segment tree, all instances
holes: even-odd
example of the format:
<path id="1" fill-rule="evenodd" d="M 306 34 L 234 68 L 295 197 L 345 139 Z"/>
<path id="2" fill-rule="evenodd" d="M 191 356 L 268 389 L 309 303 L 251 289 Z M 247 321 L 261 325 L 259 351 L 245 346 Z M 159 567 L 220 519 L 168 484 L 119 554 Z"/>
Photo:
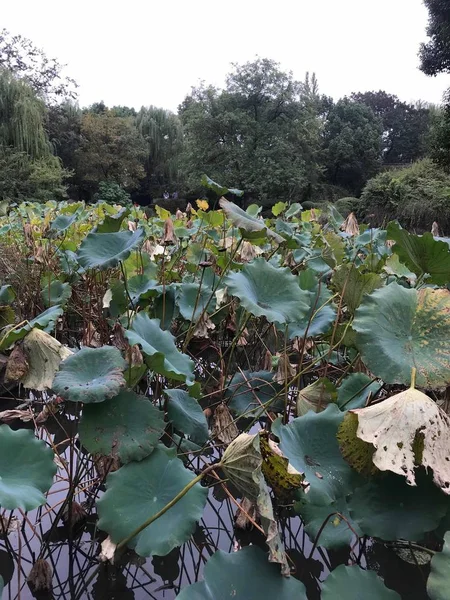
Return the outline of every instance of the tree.
<path id="1" fill-rule="evenodd" d="M 143 165 L 146 155 L 145 145 L 131 118 L 127 117 L 117 117 L 111 110 L 107 109 L 102 113 L 94 113 L 87 111 L 82 115 L 81 124 L 81 142 L 76 154 L 76 162 L 77 174 L 83 193 L 90 199 L 101 181 L 108 181 L 116 183 L 129 191 L 134 189 L 145 174 Z"/>
<path id="2" fill-rule="evenodd" d="M 183 130 L 181 122 L 178 116 L 164 109 L 151 106 L 141 108 L 136 117 L 136 125 L 147 147 L 147 158 L 145 164 L 146 175 L 144 185 L 144 192 L 160 194 L 165 190 L 178 190 L 181 184 L 180 157 L 183 146 Z"/>
<path id="3" fill-rule="evenodd" d="M 353 102 L 349 98 L 344 98 L 336 103 L 329 113 L 324 132 L 325 152 L 325 157 L 328 180 L 331 184 L 341 186 L 355 194 L 359 194 L 367 180 L 378 172 L 381 164 L 382 148 L 382 127 L 380 119 L 373 113 L 372 109 L 364 104 Z"/>
<path id="4" fill-rule="evenodd" d="M 428 75 L 434 76 L 442 72 L 450 72 L 450 4 L 449 0 L 423 0 L 429 12 L 429 20 L 427 30 L 427 34 L 431 41 L 421 44 L 420 54 L 422 71 Z"/>
<path id="5" fill-rule="evenodd" d="M 46 200 L 64 197 L 63 179 L 67 174 L 61 167 L 60 160 L 51 153 L 51 146 L 44 127 L 45 106 L 28 84 L 14 78 L 8 71 L 0 71 L 0 196 L 4 199 L 25 199 Z"/>
<path id="6" fill-rule="evenodd" d="M 44 127 L 45 105 L 25 82 L 17 80 L 9 73 L 3 70 L 0 74 L 0 145 L 12 147 L 20 152 L 24 152 L 34 159 L 50 155 L 51 149 Z"/>
<path id="7" fill-rule="evenodd" d="M 398 97 L 380 90 L 377 92 L 355 93 L 350 98 L 355 102 L 367 105 L 381 121 L 383 129 L 383 163 L 390 164 L 409 163 L 424 157 L 427 151 L 427 136 L 430 124 L 430 116 L 428 107 L 420 104 L 414 105 L 400 101 Z"/>
<path id="8" fill-rule="evenodd" d="M 238 187 L 245 190 L 249 196 L 262 202 L 274 202 L 280 199 L 301 200 L 311 184 L 320 175 L 317 160 L 320 138 L 321 121 L 309 98 L 304 97 L 302 85 L 295 81 L 290 73 L 283 73 L 276 62 L 266 59 L 258 59 L 253 62 L 235 66 L 227 79 L 226 89 L 221 91 L 211 87 L 202 86 L 193 90 L 180 107 L 179 112 L 185 130 L 184 165 L 192 189 L 204 172 L 231 187 Z"/>
<path id="9" fill-rule="evenodd" d="M 62 74 L 64 67 L 55 59 L 48 58 L 42 49 L 37 48 L 30 40 L 19 35 L 12 35 L 4 28 L 0 33 L 0 69 L 7 70 L 15 77 L 28 83 L 37 95 L 47 101 L 51 102 L 57 99 L 70 98 L 75 98 L 77 85 L 74 80 Z"/>

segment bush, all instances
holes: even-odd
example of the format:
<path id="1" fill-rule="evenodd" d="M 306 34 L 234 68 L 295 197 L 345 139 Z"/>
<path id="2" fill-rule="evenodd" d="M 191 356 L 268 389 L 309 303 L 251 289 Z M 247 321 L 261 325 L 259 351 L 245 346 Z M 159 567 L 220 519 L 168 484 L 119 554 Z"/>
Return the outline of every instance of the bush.
<path id="1" fill-rule="evenodd" d="M 358 212 L 360 204 L 360 199 L 353 197 L 346 197 L 340 199 L 335 202 L 335 208 L 339 211 L 341 215 L 345 217 L 352 212 Z"/>
<path id="2" fill-rule="evenodd" d="M 0 199 L 13 201 L 32 200 L 40 202 L 45 202 L 49 200 L 61 200 L 67 197 L 66 190 L 63 181 L 70 173 L 63 169 L 58 158 L 54 156 L 50 156 L 33 160 L 30 156 L 11 147 L 2 147 L 0 151 Z"/>
<path id="3" fill-rule="evenodd" d="M 114 182 L 104 181 L 100 182 L 98 192 L 94 196 L 94 202 L 103 201 L 109 204 L 120 204 L 124 205 L 131 202 L 131 198 L 129 194 L 118 184 Z"/>
<path id="4" fill-rule="evenodd" d="M 412 228 L 422 231 L 430 230 L 433 222 L 437 221 L 441 229 L 448 233 L 450 229 L 450 175 L 428 159 L 417 162 L 406 168 L 381 173 L 368 182 L 361 196 L 358 213 L 360 217 L 370 221 L 372 225 L 380 225 L 397 218 L 404 227 Z"/>

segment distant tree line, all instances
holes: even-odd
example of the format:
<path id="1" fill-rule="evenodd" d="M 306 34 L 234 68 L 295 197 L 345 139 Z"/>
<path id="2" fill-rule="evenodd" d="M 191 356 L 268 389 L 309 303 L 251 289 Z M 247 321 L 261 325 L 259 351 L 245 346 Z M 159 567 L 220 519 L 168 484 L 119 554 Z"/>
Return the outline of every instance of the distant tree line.
<path id="1" fill-rule="evenodd" d="M 273 60 L 260 58 L 242 65 L 234 64 L 223 89 L 205 85 L 193 88 L 180 105 L 177 114 L 151 105 L 137 110 L 123 106 L 106 107 L 103 101 L 81 109 L 76 102 L 76 82 L 62 76 L 63 67 L 55 59 L 49 59 L 28 40 L 4 31 L 0 33 L 0 199 L 46 199 L 67 197 L 92 201 L 102 198 L 112 202 L 130 199 L 145 205 L 168 193 L 190 198 L 204 193 L 199 183 L 204 172 L 225 185 L 245 190 L 245 200 L 269 205 L 281 200 L 314 204 L 348 197 L 359 198 L 370 179 L 390 169 L 403 168 L 425 158 L 445 167 L 450 167 L 450 109 L 418 102 L 412 105 L 385 91 L 358 92 L 337 101 L 320 93 L 316 76 L 307 74 L 303 81 L 297 81 Z M 429 34 L 431 41 L 421 49 L 422 69 L 431 74 L 450 69 L 450 44 L 446 29 L 437 25 L 450 1 L 425 0 L 430 12 Z"/>

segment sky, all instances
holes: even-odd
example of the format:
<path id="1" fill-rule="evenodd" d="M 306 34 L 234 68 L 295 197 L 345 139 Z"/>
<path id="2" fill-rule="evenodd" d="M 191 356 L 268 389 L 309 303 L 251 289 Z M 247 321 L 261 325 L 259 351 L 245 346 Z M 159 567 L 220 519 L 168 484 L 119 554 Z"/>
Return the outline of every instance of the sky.
<path id="1" fill-rule="evenodd" d="M 427 11 L 420 0 L 233 0 L 74 0 L 18 0 L 14 3 L 2 0 L 0 27 L 29 38 L 49 55 L 68 65 L 65 72 L 79 83 L 79 104 L 85 106 L 102 100 L 108 105 L 147 106 L 152 104 L 175 111 L 191 88 L 202 81 L 222 87 L 233 62 L 242 63 L 253 60 L 257 56 L 274 59 L 279 62 L 283 70 L 292 71 L 296 79 L 302 80 L 307 71 L 316 73 L 321 93 L 337 98 L 358 91 L 386 90 L 406 101 L 422 100 L 439 104 L 443 93 L 450 85 L 450 76 L 427 77 L 419 69 L 418 49 L 426 38 Z"/>

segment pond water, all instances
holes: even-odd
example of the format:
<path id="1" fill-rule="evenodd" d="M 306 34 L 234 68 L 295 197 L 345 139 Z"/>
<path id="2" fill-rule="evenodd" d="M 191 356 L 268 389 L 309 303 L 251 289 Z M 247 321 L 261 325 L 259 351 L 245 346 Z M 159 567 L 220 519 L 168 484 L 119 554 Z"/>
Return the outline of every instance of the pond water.
<path id="1" fill-rule="evenodd" d="M 256 530 L 241 530 L 234 527 L 235 504 L 220 485 L 212 485 L 213 479 L 207 482 L 211 487 L 203 517 L 189 542 L 164 557 L 141 558 L 131 551 L 124 554 L 117 565 L 99 563 L 100 544 L 106 536 L 96 528 L 95 500 L 91 488 L 96 475 L 92 461 L 77 448 L 69 445 L 66 439 L 75 422 L 72 415 L 58 416 L 47 421 L 47 429 L 54 444 L 67 444 L 55 483 L 50 492 L 47 505 L 26 515 L 14 512 L 20 523 L 20 534 L 16 531 L 0 541 L 0 573 L 6 584 L 2 600 L 55 599 L 88 600 L 143 600 L 149 598 L 156 600 L 173 600 L 182 588 L 202 578 L 204 563 L 219 549 L 229 553 L 251 543 L 265 547 L 263 536 Z M 357 545 L 352 555 L 348 550 L 333 552 L 314 547 L 304 531 L 300 519 L 280 512 L 280 521 L 284 542 L 292 565 L 293 575 L 305 584 L 309 600 L 320 600 L 320 584 L 336 566 L 351 560 L 376 571 L 384 578 L 387 586 L 398 591 L 402 598 L 410 600 L 427 600 L 426 583 L 430 567 L 411 564 L 401 559 L 392 548 L 372 540 Z M 60 518 L 60 512 L 67 495 L 69 471 L 78 478 L 78 489 L 84 490 L 75 499 L 86 508 L 87 518 L 71 530 Z M 33 595 L 27 583 L 28 573 L 41 552 L 53 569 L 53 592 Z M 200 459 L 194 459 L 194 466 L 200 470 L 203 464 Z"/>

